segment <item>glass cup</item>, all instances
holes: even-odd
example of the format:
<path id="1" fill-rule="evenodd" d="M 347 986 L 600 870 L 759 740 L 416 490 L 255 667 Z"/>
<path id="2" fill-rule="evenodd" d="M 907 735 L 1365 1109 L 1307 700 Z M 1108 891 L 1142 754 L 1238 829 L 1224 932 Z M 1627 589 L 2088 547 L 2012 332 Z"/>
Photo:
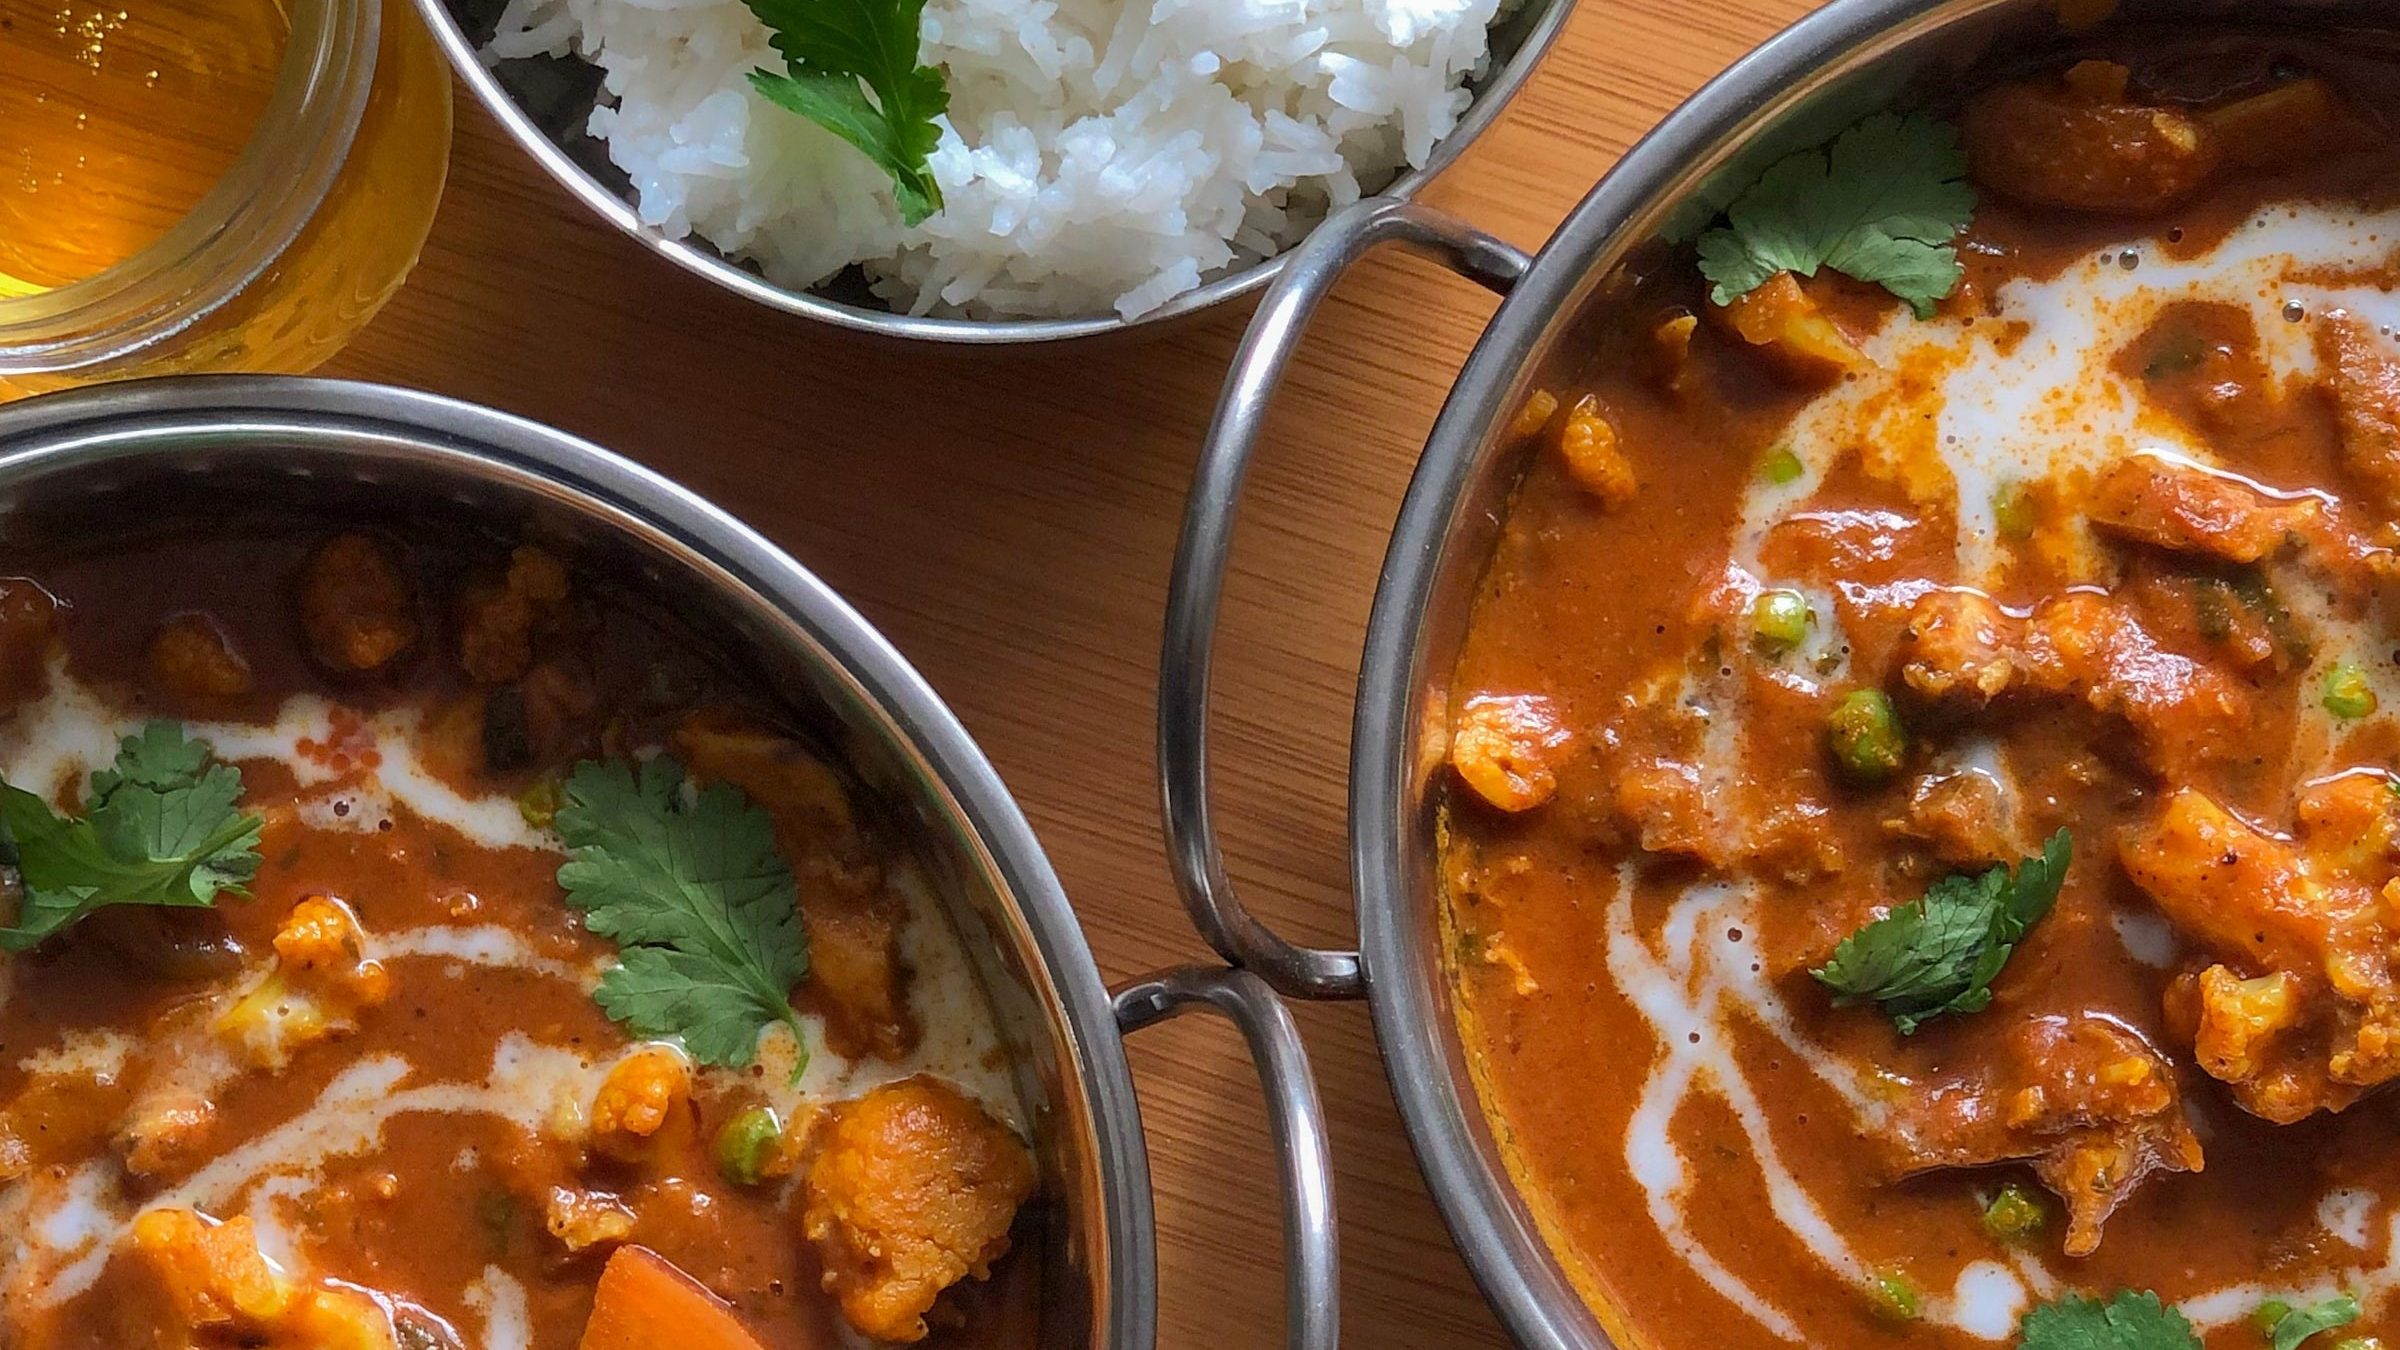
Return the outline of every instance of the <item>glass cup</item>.
<path id="1" fill-rule="evenodd" d="M 391 297 L 414 264 L 440 202 L 452 132 L 449 76 L 440 54 L 405 0 L 291 0 L 289 42 L 256 126 L 227 171 L 190 211 L 157 239 L 97 274 L 44 289 L 0 275 L 0 400 L 74 385 L 138 376 L 219 371 L 307 371 L 339 349 Z"/>

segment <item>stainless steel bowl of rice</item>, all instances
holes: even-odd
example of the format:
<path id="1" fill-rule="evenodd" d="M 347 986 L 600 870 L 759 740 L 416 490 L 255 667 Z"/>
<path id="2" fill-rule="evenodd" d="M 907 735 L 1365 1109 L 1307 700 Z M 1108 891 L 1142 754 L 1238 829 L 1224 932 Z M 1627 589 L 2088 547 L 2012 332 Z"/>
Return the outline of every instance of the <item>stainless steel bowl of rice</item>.
<path id="1" fill-rule="evenodd" d="M 417 0 L 460 75 L 522 146 L 593 211 L 674 262 L 761 304 L 855 330 L 962 345 L 1054 341 L 1158 324 L 1259 290 L 1325 214 L 1365 195 L 1411 196 L 1493 122 L 1555 37 L 1575 0 L 924 0 L 917 59 L 943 76 L 951 99 L 925 166 L 942 206 L 915 226 L 904 222 L 892 175 L 848 141 L 757 93 L 752 71 L 785 72 L 788 63 L 746 0 Z M 886 11 L 914 0 L 854 0 Z"/>

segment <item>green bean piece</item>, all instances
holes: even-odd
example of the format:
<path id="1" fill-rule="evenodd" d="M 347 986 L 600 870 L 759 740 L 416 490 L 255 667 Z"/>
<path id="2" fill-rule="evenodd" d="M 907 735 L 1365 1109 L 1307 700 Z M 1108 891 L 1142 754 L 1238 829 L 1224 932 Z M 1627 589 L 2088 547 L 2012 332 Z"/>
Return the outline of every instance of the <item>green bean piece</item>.
<path id="1" fill-rule="evenodd" d="M 1988 1234 L 2004 1242 L 2024 1241 L 2038 1234 L 2047 1221 L 2047 1209 L 2041 1199 L 2018 1184 L 2010 1183 L 2003 1186 L 1983 1210 L 1983 1226 Z"/>
<path id="2" fill-rule="evenodd" d="M 1829 718 L 1829 745 L 1840 772 L 1854 782 L 1870 785 L 1887 780 L 1900 766 L 1907 748 L 1906 734 L 1888 696 L 1878 689 L 1861 689 L 1844 696 Z"/>
<path id="3" fill-rule="evenodd" d="M 2327 712 L 2338 719 L 2349 721 L 2369 716 L 2377 710 L 2378 700 L 2362 669 L 2354 663 L 2344 661 L 2336 664 L 2328 671 L 2323 684 L 2322 704 Z"/>
<path id="4" fill-rule="evenodd" d="M 1806 638 L 1814 617 L 1806 598 L 1794 589 L 1763 590 L 1755 599 L 1752 608 L 1752 621 L 1754 638 L 1759 648 L 1770 655 L 1777 655 L 1799 646 Z"/>
<path id="5" fill-rule="evenodd" d="M 715 1143 L 720 1170 L 732 1182 L 742 1185 L 756 1185 L 783 1141 L 783 1125 L 773 1110 L 763 1106 L 752 1106 L 736 1114 L 720 1128 Z"/>

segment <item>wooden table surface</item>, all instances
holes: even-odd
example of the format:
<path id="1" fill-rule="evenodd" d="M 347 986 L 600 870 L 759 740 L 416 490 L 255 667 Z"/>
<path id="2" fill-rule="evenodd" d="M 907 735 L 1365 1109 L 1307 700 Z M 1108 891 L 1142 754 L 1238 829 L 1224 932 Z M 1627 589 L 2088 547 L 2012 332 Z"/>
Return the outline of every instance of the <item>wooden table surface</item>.
<path id="1" fill-rule="evenodd" d="M 1015 351 L 944 350 L 863 339 L 741 303 L 589 219 L 462 92 L 452 178 L 432 239 L 408 287 L 325 373 L 423 388 L 497 406 L 574 432 L 668 472 L 762 530 L 858 605 L 947 698 L 1013 789 L 1056 865 L 1108 980 L 1208 955 L 1175 903 L 1157 823 L 1152 751 L 1155 668 L 1165 584 L 1191 464 L 1247 309 L 1219 313 L 1153 338 Z M 1493 306 L 1489 296 L 1423 262 L 1386 254 L 1356 269 L 1312 331 L 1249 489 L 1218 656 L 1218 783 L 1231 866 L 1253 909 L 1295 939 L 1342 944 L 1350 933 L 1343 784 L 1355 663 L 1387 530 L 1432 416 Z M 1809 7 L 1808 0 L 1582 0 L 1560 43 L 1505 116 L 1425 197 L 1523 246 L 1535 247 L 1624 148 L 1703 81 Z M 1246 1052 L 1224 1023 L 1195 1018 L 1145 1032 L 1131 1043 L 1159 1197 L 1163 1347 L 1251 1347 L 1280 1342 L 1280 1237 L 1271 1157 Z M 1414 1167 L 1359 1004 L 1298 1010 L 1331 1118 L 1343 1246 L 1345 1343 L 1378 1349 L 1503 1345 Z"/>

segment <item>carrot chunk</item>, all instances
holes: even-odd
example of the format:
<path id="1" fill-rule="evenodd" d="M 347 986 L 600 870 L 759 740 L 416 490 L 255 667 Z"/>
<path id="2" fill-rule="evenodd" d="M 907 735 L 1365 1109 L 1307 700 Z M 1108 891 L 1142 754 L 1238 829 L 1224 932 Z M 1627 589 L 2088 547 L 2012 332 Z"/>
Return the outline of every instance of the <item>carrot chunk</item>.
<path id="1" fill-rule="evenodd" d="M 624 1246 L 611 1255 L 598 1282 L 595 1306 L 580 1343 L 580 1350 L 656 1350 L 670 1345 L 682 1350 L 760 1350 L 759 1341 L 737 1321 L 727 1304 L 653 1251 L 637 1246 Z"/>

